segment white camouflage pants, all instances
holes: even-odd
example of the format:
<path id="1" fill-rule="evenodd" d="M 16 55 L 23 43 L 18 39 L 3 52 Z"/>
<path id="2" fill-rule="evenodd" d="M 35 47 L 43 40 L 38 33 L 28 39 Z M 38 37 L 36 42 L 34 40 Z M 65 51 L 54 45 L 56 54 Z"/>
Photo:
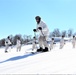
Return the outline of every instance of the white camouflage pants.
<path id="1" fill-rule="evenodd" d="M 32 50 L 36 49 L 37 47 L 38 46 L 34 43 L 33 42 Z"/>
<path id="2" fill-rule="evenodd" d="M 72 43 L 73 47 L 74 49 L 75 47 L 75 42 Z"/>
<path id="3" fill-rule="evenodd" d="M 17 46 L 17 52 L 20 51 L 21 51 L 21 45 L 19 46 Z"/>
<path id="4" fill-rule="evenodd" d="M 5 50 L 6 52 L 9 47 L 9 45 L 6 45 Z"/>
<path id="5" fill-rule="evenodd" d="M 39 47 L 45 48 L 46 46 L 48 49 L 48 44 L 46 40 L 46 36 L 40 36 L 39 39 Z"/>
<path id="6" fill-rule="evenodd" d="M 60 43 L 60 48 L 61 50 L 64 46 L 64 43 Z"/>
<path id="7" fill-rule="evenodd" d="M 10 52 L 12 48 L 10 45 L 6 45 L 5 47 L 5 51 L 9 50 Z"/>
<path id="8" fill-rule="evenodd" d="M 53 41 L 50 45 L 50 49 L 53 49 L 54 46 Z"/>

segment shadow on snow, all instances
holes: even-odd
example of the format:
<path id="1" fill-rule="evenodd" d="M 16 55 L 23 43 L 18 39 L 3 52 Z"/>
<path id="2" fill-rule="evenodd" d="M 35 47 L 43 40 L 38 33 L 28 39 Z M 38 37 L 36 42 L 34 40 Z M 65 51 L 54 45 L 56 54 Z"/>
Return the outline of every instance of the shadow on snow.
<path id="1" fill-rule="evenodd" d="M 8 59 L 4 61 L 1 61 L 0 63 L 4 63 L 5 62 L 18 60 L 26 58 L 30 56 L 32 56 L 38 54 L 38 53 L 33 54 L 29 53 L 31 54 L 26 54 L 26 55 L 13 57 Z"/>

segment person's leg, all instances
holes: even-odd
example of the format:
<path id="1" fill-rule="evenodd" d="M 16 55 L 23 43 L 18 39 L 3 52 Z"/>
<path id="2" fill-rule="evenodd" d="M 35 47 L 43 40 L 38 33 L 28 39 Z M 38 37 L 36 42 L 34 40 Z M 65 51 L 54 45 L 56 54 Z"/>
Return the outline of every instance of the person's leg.
<path id="1" fill-rule="evenodd" d="M 53 43 L 50 44 L 50 49 L 53 49 Z"/>
<path id="2" fill-rule="evenodd" d="M 33 42 L 32 46 L 32 50 L 34 50 L 35 44 Z"/>
<path id="3" fill-rule="evenodd" d="M 46 40 L 46 36 L 44 37 L 43 35 L 42 42 L 44 47 L 43 52 L 49 51 L 48 50 L 49 46 Z"/>
<path id="4" fill-rule="evenodd" d="M 43 37 L 41 35 L 39 38 L 39 47 L 42 47 L 43 49 Z"/>
<path id="5" fill-rule="evenodd" d="M 60 43 L 60 49 L 62 49 L 62 43 Z"/>
<path id="6" fill-rule="evenodd" d="M 21 51 L 21 46 L 19 46 L 19 51 Z"/>
<path id="7" fill-rule="evenodd" d="M 36 49 L 36 45 L 37 44 L 33 43 L 32 50 Z"/>
<path id="8" fill-rule="evenodd" d="M 73 43 L 73 48 L 75 48 L 75 43 Z"/>
<path id="9" fill-rule="evenodd" d="M 7 50 L 9 46 L 7 45 L 5 48 L 5 52 L 9 52 Z"/>
<path id="10" fill-rule="evenodd" d="M 37 49 L 38 52 L 43 50 L 43 37 L 41 35 L 39 38 L 39 47 L 41 48 Z"/>
<path id="11" fill-rule="evenodd" d="M 60 48 L 61 50 L 64 46 L 64 43 L 61 43 Z"/>

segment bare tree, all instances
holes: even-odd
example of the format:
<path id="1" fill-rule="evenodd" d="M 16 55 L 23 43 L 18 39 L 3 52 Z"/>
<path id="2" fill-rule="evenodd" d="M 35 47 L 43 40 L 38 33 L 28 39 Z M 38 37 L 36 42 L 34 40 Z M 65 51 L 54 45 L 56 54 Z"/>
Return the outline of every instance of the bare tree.
<path id="1" fill-rule="evenodd" d="M 26 35 L 23 35 L 23 42 L 25 45 L 27 37 Z"/>
<path id="2" fill-rule="evenodd" d="M 5 46 L 5 39 L 1 39 L 0 42 L 0 46 Z"/>
<path id="3" fill-rule="evenodd" d="M 73 35 L 73 31 L 74 30 L 70 29 L 68 31 L 68 37 L 71 37 Z"/>
<path id="4" fill-rule="evenodd" d="M 66 37 L 66 33 L 67 35 L 66 30 L 64 30 L 63 32 L 62 30 L 62 34 L 65 38 Z"/>
<path id="5" fill-rule="evenodd" d="M 31 35 L 23 35 L 24 44 L 25 44 L 31 40 L 31 38 L 32 40 Z"/>
<path id="6" fill-rule="evenodd" d="M 61 33 L 60 35 L 60 32 L 58 28 L 56 29 L 54 29 L 53 33 L 52 31 L 52 36 L 55 37 L 60 37 Z"/>

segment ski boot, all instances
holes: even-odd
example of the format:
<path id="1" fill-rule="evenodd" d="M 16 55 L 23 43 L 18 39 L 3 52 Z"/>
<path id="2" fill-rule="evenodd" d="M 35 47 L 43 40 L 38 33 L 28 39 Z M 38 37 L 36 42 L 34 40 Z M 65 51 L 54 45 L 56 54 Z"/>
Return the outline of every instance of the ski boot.
<path id="1" fill-rule="evenodd" d="M 42 52 L 43 50 L 43 48 L 41 46 L 38 50 L 37 48 L 37 52 Z"/>
<path id="2" fill-rule="evenodd" d="M 46 46 L 44 50 L 43 48 L 43 52 L 47 52 L 48 50 L 48 48 Z"/>

